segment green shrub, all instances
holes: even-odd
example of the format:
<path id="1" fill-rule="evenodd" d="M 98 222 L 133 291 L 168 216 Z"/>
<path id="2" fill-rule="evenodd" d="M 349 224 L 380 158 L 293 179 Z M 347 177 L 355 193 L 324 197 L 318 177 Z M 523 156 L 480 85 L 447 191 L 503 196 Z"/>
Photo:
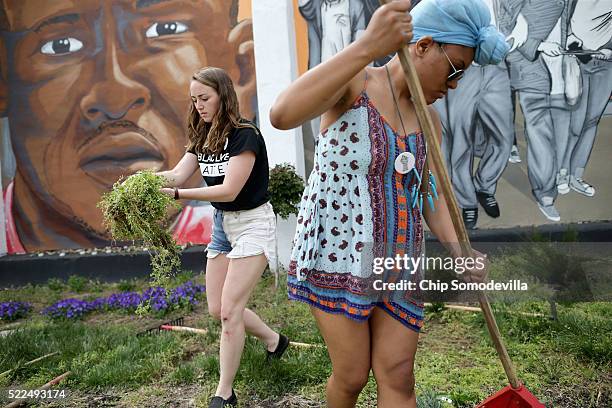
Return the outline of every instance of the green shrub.
<path id="1" fill-rule="evenodd" d="M 136 285 L 133 280 L 126 280 L 122 279 L 115 285 L 117 285 L 117 289 L 121 292 L 130 292 L 135 290 L 136 286 Z"/>
<path id="2" fill-rule="evenodd" d="M 73 276 L 70 276 L 67 283 L 71 291 L 78 293 L 84 292 L 87 288 L 87 286 L 88 282 L 86 278 L 79 276 L 75 275 L 71 275 Z"/>
<path id="3" fill-rule="evenodd" d="M 294 166 L 286 163 L 276 165 L 270 172 L 269 188 L 271 204 L 276 215 L 284 219 L 288 218 L 291 214 L 298 215 L 299 205 L 304 188 L 304 183 L 301 177 L 295 171 Z"/>
<path id="4" fill-rule="evenodd" d="M 47 282 L 47 286 L 53 291 L 58 292 L 62 291 L 64 289 L 64 285 L 63 281 L 57 278 L 50 278 Z"/>

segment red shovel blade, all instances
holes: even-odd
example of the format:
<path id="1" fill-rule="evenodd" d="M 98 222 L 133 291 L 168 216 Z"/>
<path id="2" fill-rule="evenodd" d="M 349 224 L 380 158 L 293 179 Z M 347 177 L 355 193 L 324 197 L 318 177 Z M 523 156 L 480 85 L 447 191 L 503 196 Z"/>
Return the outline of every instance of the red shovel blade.
<path id="1" fill-rule="evenodd" d="M 509 385 L 504 388 L 475 407 L 478 408 L 547 408 L 539 400 L 522 385 L 518 388 L 514 389 Z"/>

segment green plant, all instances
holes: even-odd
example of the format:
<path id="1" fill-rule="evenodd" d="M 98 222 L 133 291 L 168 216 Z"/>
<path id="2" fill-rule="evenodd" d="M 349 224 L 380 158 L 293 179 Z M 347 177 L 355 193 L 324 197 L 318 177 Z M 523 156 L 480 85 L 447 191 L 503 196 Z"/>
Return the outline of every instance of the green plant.
<path id="1" fill-rule="evenodd" d="M 133 240 L 144 241 L 152 250 L 151 264 L 153 281 L 157 284 L 162 285 L 166 284 L 170 275 L 180 267 L 180 249 L 167 229 L 167 208 L 180 208 L 179 204 L 168 195 L 161 192 L 161 188 L 166 184 L 166 180 L 150 171 L 143 171 L 131 176 L 124 181 L 120 180 L 114 184 L 112 191 L 104 194 L 97 206 L 103 210 L 105 224 L 109 229 L 114 240 Z"/>
<path id="2" fill-rule="evenodd" d="M 427 313 L 436 314 L 442 313 L 445 309 L 444 304 L 443 302 L 434 302 L 424 308 Z"/>
<path id="3" fill-rule="evenodd" d="M 86 290 L 87 286 L 87 279 L 83 277 L 75 275 L 71 275 L 73 276 L 70 276 L 67 282 L 70 289 L 72 291 L 76 293 L 80 293 Z"/>
<path id="4" fill-rule="evenodd" d="M 291 214 L 298 215 L 299 205 L 304 188 L 304 183 L 301 177 L 295 171 L 295 167 L 289 164 L 285 163 L 276 165 L 270 172 L 269 187 L 271 204 L 276 215 L 282 218 L 287 219 Z"/>
<path id="5" fill-rule="evenodd" d="M 57 278 L 50 278 L 47 282 L 47 286 L 53 291 L 58 292 L 62 291 L 64 289 L 64 285 L 63 281 Z"/>
<path id="6" fill-rule="evenodd" d="M 122 279 L 115 285 L 117 285 L 117 289 L 121 292 L 128 292 L 133 291 L 136 287 L 134 280 L 128 280 Z"/>
<path id="7" fill-rule="evenodd" d="M 96 280 L 90 280 L 88 281 L 89 289 L 91 292 L 96 293 L 100 293 L 104 290 L 106 285 L 98 279 L 94 279 Z"/>
<path id="8" fill-rule="evenodd" d="M 422 392 L 417 393 L 417 408 L 441 408 L 450 407 L 449 403 L 445 402 L 449 398 L 437 394 L 437 393 L 431 390 L 425 390 Z"/>
<path id="9" fill-rule="evenodd" d="M 464 390 L 459 390 L 451 392 L 450 396 L 453 402 L 453 405 L 458 408 L 467 408 L 472 407 L 480 401 L 481 397 L 475 393 L 463 391 Z"/>
<path id="10" fill-rule="evenodd" d="M 185 283 L 194 279 L 194 275 L 193 271 L 189 270 L 183 270 L 177 274 L 172 281 L 171 284 L 172 287 L 179 286 Z"/>

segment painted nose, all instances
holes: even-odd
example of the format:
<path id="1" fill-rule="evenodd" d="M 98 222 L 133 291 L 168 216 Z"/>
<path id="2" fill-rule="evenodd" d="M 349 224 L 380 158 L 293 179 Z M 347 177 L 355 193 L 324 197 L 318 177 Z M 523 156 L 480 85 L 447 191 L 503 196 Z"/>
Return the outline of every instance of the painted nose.
<path id="1" fill-rule="evenodd" d="M 150 104 L 150 91 L 146 86 L 134 79 L 123 70 L 115 48 L 112 44 L 108 52 L 100 54 L 99 58 L 104 58 L 103 67 L 96 75 L 104 79 L 94 83 L 91 89 L 83 98 L 80 105 L 83 116 L 95 126 L 105 121 L 133 118 L 135 122 L 137 118 Z"/>

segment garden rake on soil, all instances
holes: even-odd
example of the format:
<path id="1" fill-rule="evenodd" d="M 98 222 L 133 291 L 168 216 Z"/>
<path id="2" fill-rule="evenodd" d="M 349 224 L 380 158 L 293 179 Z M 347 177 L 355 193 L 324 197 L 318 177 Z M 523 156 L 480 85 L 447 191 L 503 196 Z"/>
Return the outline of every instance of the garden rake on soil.
<path id="1" fill-rule="evenodd" d="M 415 67 L 411 60 L 408 45 L 404 45 L 398 52 L 399 57 L 415 108 L 417 116 L 431 153 L 431 158 L 437 172 L 442 192 L 446 200 L 456 234 L 464 256 L 472 257 L 473 253 L 465 227 L 448 176 L 433 125 Z M 479 408 L 546 408 L 543 404 L 521 384 L 517 376 L 513 365 L 509 357 L 487 297 L 484 292 L 478 292 L 479 302 L 485 319 L 488 330 L 502 364 L 507 377 L 510 384 L 477 406 Z M 388 4 L 392 0 L 380 0 L 381 5 Z"/>
<path id="2" fill-rule="evenodd" d="M 173 330 L 168 327 L 184 327 L 184 317 L 180 317 L 173 320 L 166 322 L 154 327 L 145 330 L 138 333 L 136 337 L 140 337 L 155 334 L 159 334 L 163 330 Z M 196 330 L 201 330 L 200 328 Z"/>
<path id="3" fill-rule="evenodd" d="M 188 332 L 198 334 L 207 334 L 209 330 L 195 328 L 184 326 L 184 317 L 179 317 L 179 318 L 163 323 L 155 327 L 150 328 L 143 331 L 137 334 L 138 337 L 154 334 L 158 334 L 162 331 L 177 331 Z M 321 344 L 314 344 L 290 341 L 290 345 L 296 347 L 308 348 L 312 348 L 325 347 Z"/>

